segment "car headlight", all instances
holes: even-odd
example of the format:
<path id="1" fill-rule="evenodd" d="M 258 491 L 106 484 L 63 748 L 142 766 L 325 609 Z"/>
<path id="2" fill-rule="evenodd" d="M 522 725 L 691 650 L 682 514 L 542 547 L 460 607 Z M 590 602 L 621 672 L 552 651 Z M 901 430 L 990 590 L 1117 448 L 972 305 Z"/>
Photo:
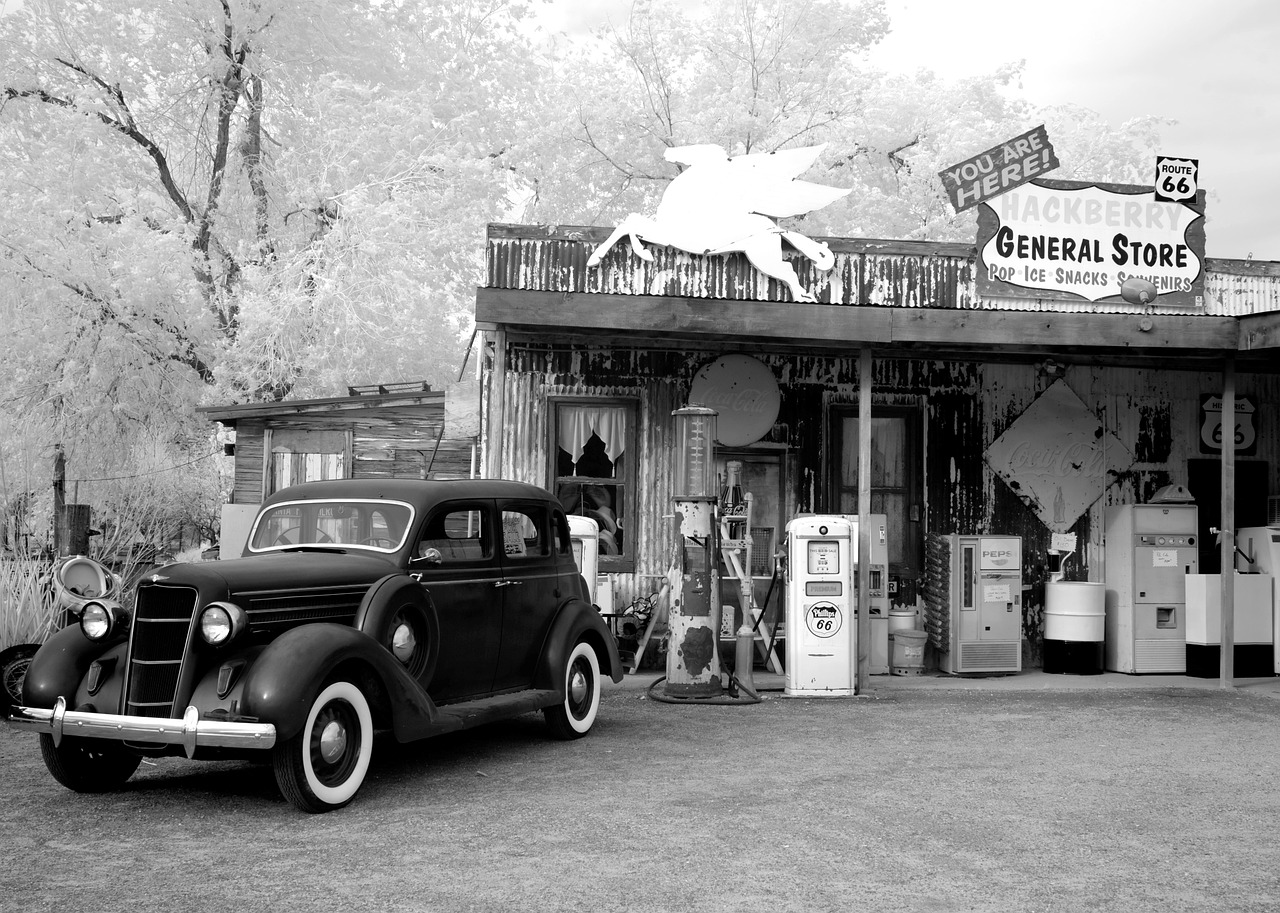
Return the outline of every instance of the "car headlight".
<path id="1" fill-rule="evenodd" d="M 223 602 L 214 602 L 205 607 L 200 616 L 200 629 L 202 638 L 210 645 L 217 646 L 225 644 L 236 638 L 247 626 L 247 616 L 243 609 L 233 603 Z"/>
<path id="2" fill-rule="evenodd" d="M 84 635 L 91 641 L 102 641 L 122 631 L 127 625 L 127 615 L 118 603 L 94 600 L 86 603 L 80 615 L 80 626 Z"/>

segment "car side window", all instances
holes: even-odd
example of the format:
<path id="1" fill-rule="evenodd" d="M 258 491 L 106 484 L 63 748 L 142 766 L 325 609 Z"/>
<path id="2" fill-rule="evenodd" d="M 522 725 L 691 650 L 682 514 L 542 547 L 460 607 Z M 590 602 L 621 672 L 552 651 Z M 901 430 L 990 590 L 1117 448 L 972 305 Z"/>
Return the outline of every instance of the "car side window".
<path id="1" fill-rule="evenodd" d="M 482 561 L 490 559 L 493 553 L 491 537 L 487 529 L 484 512 L 476 507 L 447 509 L 430 518 L 418 544 L 416 558 L 434 560 L 437 554 L 439 564 L 452 564 Z"/>
<path id="2" fill-rule="evenodd" d="M 548 532 L 548 512 L 545 505 L 526 505 L 508 504 L 503 506 L 501 517 L 504 558 L 517 560 L 547 557 L 551 553 Z"/>

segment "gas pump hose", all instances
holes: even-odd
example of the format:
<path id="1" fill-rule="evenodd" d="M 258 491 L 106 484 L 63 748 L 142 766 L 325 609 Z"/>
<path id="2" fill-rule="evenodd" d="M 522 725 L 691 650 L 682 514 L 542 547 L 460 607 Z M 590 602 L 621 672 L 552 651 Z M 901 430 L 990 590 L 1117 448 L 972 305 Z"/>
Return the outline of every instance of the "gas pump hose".
<path id="1" fill-rule="evenodd" d="M 731 683 L 747 696 L 720 695 L 712 697 L 676 697 L 659 693 L 654 689 L 666 679 L 665 675 L 654 680 L 647 689 L 647 694 L 650 699 L 661 702 L 673 704 L 745 705 L 755 704 L 763 701 L 760 695 L 740 682 L 733 673 L 728 673 Z"/>

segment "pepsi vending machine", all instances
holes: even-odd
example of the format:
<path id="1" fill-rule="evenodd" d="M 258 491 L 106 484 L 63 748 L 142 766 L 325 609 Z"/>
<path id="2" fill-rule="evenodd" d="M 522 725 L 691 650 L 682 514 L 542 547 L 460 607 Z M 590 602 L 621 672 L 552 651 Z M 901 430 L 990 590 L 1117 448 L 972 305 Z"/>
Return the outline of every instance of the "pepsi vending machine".
<path id="1" fill-rule="evenodd" d="M 1020 537 L 955 535 L 950 537 L 950 616 L 945 649 L 940 658 L 939 667 L 949 674 L 1021 672 L 1022 657 L 1021 640 L 1023 607 L 1021 541 Z"/>

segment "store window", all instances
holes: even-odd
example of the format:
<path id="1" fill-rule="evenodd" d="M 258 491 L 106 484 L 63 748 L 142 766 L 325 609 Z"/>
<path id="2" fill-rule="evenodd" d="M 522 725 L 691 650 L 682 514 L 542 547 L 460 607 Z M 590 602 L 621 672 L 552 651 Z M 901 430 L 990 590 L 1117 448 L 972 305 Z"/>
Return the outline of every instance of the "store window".
<path id="1" fill-rule="evenodd" d="M 552 449 L 554 489 L 567 514 L 592 517 L 599 525 L 599 562 L 602 570 L 628 570 L 634 567 L 634 543 L 635 521 L 631 508 L 634 501 L 636 434 L 636 407 L 634 401 L 602 400 L 560 400 L 553 403 Z"/>

